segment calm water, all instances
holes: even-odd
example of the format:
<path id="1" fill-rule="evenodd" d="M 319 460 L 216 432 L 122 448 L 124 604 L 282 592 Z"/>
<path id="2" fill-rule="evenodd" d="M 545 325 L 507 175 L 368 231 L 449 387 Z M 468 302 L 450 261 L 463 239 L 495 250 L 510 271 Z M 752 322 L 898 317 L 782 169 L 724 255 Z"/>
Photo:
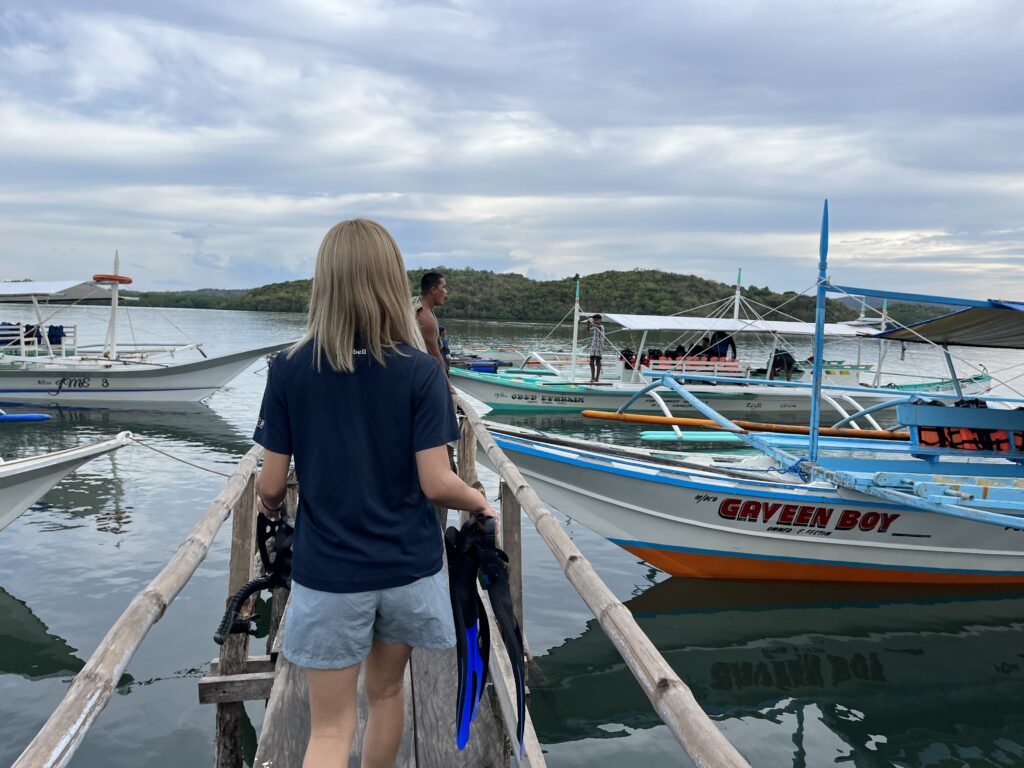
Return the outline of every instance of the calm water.
<path id="1" fill-rule="evenodd" d="M 1024 764 L 1024 593 L 710 582 L 670 579 L 566 518 L 565 528 L 728 736 L 755 766 L 1007 766 Z M 70 680 L 132 597 L 161 569 L 224 480 L 133 445 L 82 467 L 0 535 L 0 766 L 12 762 L 62 697 Z M 528 522 L 524 524 L 525 630 L 537 663 L 530 673 L 534 722 L 552 767 L 634 764 L 667 766 L 690 765 Z M 125 679 L 78 752 L 74 766 L 208 766 L 212 756 L 213 708 L 197 705 L 196 682 L 218 650 L 211 638 L 224 603 L 230 535 L 225 526 L 202 566 L 137 652 Z M 55 411 L 53 422 L 0 426 L 0 456 L 10 459 L 76 445 L 127 428 L 162 450 L 226 473 L 247 449 L 265 379 L 264 365 L 255 365 L 203 405 L 176 412 Z M 168 319 L 219 353 L 295 337 L 303 324 L 300 315 L 135 309 L 131 321 L 138 338 L 177 339 Z M 448 321 L 453 344 L 539 340 L 550 329 L 537 326 Z M 567 434 L 635 442 L 636 431 L 559 416 L 526 422 Z M 100 307 L 70 310 L 85 340 L 102 341 L 105 312 Z M 0 319 L 24 319 L 24 309 L 2 308 Z M 263 705 L 249 704 L 249 715 L 258 730 Z M 987 353 L 989 368 L 1006 367 L 1003 358 Z M 922 367 L 941 373 L 940 363 L 921 360 Z M 851 345 L 840 352 L 851 360 L 856 353 Z"/>

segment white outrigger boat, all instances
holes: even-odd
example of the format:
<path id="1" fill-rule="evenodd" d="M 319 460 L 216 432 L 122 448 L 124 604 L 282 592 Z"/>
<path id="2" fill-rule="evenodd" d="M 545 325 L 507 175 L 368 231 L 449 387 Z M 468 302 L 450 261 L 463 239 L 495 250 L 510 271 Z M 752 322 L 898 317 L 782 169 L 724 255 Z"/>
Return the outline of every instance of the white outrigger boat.
<path id="1" fill-rule="evenodd" d="M 76 448 L 68 449 L 37 456 L 5 462 L 0 459 L 0 532 L 70 473 L 83 464 L 98 456 L 111 452 L 127 444 L 132 438 L 131 432 L 123 432 L 112 438 Z"/>
<path id="2" fill-rule="evenodd" d="M 649 372 L 693 374 L 691 392 L 712 403 L 719 412 L 729 417 L 779 421 L 806 420 L 811 411 L 808 381 L 811 375 L 810 365 L 788 358 L 793 366 L 783 387 L 772 378 L 781 377 L 774 365 L 784 337 L 814 337 L 816 324 L 792 320 L 741 319 L 741 296 L 738 284 L 735 296 L 717 303 L 732 310 L 732 317 L 659 316 L 604 313 L 604 318 L 626 330 L 642 334 L 636 359 L 645 358 L 648 333 L 666 331 L 693 338 L 719 333 L 729 336 L 759 334 L 772 338 L 771 349 L 765 362 L 704 355 L 678 358 L 663 356 L 649 361 L 645 370 L 618 363 L 604 366 L 618 374 L 618 379 L 583 383 L 576 374 L 586 368 L 586 358 L 556 352 L 550 360 L 547 353 L 518 351 L 520 369 L 489 372 L 453 368 L 450 374 L 456 386 L 499 413 L 518 412 L 580 412 L 586 410 L 616 410 L 629 400 L 637 413 L 696 415 L 696 408 L 672 391 L 650 391 L 644 375 Z M 880 371 L 885 353 L 884 343 L 878 346 L 878 369 L 861 362 L 860 343 L 874 334 L 860 318 L 853 324 L 827 323 L 822 326 L 826 337 L 859 342 L 856 363 L 828 360 L 824 368 L 823 419 L 845 418 L 849 413 L 890 400 L 894 392 L 934 392 L 982 394 L 990 389 L 990 376 L 984 372 L 958 379 L 887 374 L 884 380 Z M 578 288 L 573 320 L 580 320 Z M 543 369 L 533 373 L 525 367 L 531 364 Z M 578 348 L 574 330 L 573 349 Z"/>
<path id="3" fill-rule="evenodd" d="M 38 322 L 27 327 L 0 323 L 0 403 L 33 403 L 114 406 L 125 404 L 196 402 L 210 396 L 260 358 L 288 346 L 285 342 L 216 357 L 207 357 L 197 341 L 174 347 L 117 344 L 117 315 L 120 285 L 130 284 L 131 278 L 118 274 L 116 258 L 114 274 L 96 275 L 92 282 L 0 282 L 0 302 L 32 302 Z M 38 301 L 71 302 L 109 297 L 111 307 L 106 339 L 101 348 L 91 350 L 79 344 L 75 327 L 47 326 Z M 176 358 L 187 352 L 198 352 L 203 359 L 179 362 Z"/>
<path id="4" fill-rule="evenodd" d="M 690 404 L 718 429 L 732 433 L 762 455 L 718 457 L 615 447 L 506 430 L 494 437 L 543 498 L 592 530 L 670 574 L 703 578 L 922 583 L 1024 583 L 1024 411 L 1009 409 L 1024 404 L 1022 399 L 889 392 L 889 399 L 838 420 L 835 433 L 821 431 L 823 364 L 817 362 L 810 393 L 811 413 L 805 435 L 761 433 L 740 428 L 686 385 L 687 374 L 647 374 L 650 382 L 633 400 L 664 388 Z M 848 289 L 831 284 L 826 276 L 827 212 L 826 203 L 818 279 L 815 360 L 822 360 L 825 295 L 828 290 L 967 307 L 963 311 L 883 335 L 899 340 L 1024 348 L 1024 305 Z M 872 430 L 875 439 L 854 438 L 857 422 L 889 408 L 904 432 Z M 628 403 L 612 418 L 623 419 Z"/>

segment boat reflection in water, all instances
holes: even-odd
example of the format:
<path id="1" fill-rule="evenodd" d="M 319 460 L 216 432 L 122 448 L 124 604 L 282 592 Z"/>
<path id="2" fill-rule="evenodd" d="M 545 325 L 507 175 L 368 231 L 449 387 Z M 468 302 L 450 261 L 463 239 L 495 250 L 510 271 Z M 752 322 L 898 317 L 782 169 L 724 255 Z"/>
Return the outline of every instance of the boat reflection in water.
<path id="1" fill-rule="evenodd" d="M 25 603 L 19 600 L 0 587 L 0 675 L 17 675 L 29 680 L 75 675 L 84 665 L 84 661 L 76 655 L 76 651 L 65 640 L 50 633 L 48 628 Z"/>
<path id="2" fill-rule="evenodd" d="M 852 761 L 856 765 L 1020 765 L 1024 759 L 1024 593 L 995 588 L 731 582 L 670 578 L 626 603 L 641 627 L 715 720 L 738 726 L 736 742 L 754 765 L 823 765 Z M 614 722 L 633 730 L 660 727 L 660 719 L 595 620 L 583 634 L 536 658 L 540 669 L 531 676 L 531 712 L 542 743 L 615 736 L 606 726 Z M 738 721 L 756 721 L 780 738 L 751 740 Z M 972 757 L 979 762 L 962 763 L 957 757 Z"/>

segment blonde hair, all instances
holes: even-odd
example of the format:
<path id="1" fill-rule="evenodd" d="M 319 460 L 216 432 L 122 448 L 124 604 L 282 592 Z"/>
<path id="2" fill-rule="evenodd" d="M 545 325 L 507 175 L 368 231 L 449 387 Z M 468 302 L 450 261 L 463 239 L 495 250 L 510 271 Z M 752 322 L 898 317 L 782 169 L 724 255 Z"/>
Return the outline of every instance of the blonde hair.
<path id="1" fill-rule="evenodd" d="M 312 339 L 316 369 L 321 370 L 321 358 L 325 356 L 333 371 L 354 372 L 353 347 L 357 336 L 376 361 L 385 366 L 384 353 L 404 344 L 423 350 L 425 346 L 410 301 L 410 292 L 404 262 L 397 244 L 385 228 L 372 220 L 357 219 L 339 222 L 327 232 L 319 248 L 312 285 L 308 314 L 308 327 L 303 337 L 288 352 L 289 357 Z"/>

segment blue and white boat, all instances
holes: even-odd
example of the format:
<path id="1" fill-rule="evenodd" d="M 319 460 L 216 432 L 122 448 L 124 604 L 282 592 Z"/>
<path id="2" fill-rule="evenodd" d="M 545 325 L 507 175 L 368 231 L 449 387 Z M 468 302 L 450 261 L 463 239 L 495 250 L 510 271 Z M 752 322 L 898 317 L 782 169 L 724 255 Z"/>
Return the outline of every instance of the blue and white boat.
<path id="1" fill-rule="evenodd" d="M 1024 349 L 1024 304 L 898 294 L 833 285 L 827 277 L 827 202 L 820 251 L 813 381 L 808 386 L 810 417 L 805 436 L 746 431 L 695 394 L 689 384 L 716 378 L 684 374 L 647 374 L 649 383 L 618 410 L 620 419 L 634 401 L 655 391 L 667 391 L 759 453 L 751 457 L 723 457 L 626 448 L 553 438 L 494 426 L 496 440 L 546 501 L 606 538 L 671 574 L 706 578 L 919 583 L 1024 583 L 1024 409 L 1024 400 L 954 393 L 925 395 L 890 392 L 887 400 L 840 419 L 838 429 L 873 420 L 878 412 L 889 411 L 900 428 L 886 440 L 823 436 L 819 430 L 822 408 L 822 334 L 827 291 L 962 306 L 963 310 L 910 328 L 885 332 L 887 338 L 947 345 L 979 345 Z"/>

